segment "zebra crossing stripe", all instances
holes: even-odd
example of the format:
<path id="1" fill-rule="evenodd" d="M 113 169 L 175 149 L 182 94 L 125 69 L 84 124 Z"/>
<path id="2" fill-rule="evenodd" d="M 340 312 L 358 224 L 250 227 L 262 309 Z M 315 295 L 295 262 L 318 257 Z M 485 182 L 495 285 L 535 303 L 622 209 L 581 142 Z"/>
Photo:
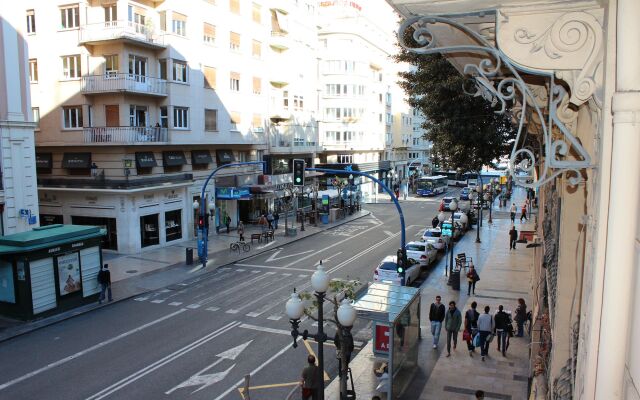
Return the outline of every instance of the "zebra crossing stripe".
<path id="1" fill-rule="evenodd" d="M 170 306 L 179 306 L 183 303 L 181 302 L 172 302 L 167 304 Z"/>
<path id="2" fill-rule="evenodd" d="M 157 304 L 163 303 L 166 300 L 162 299 L 156 299 L 158 300 L 153 300 L 150 302 Z"/>
<path id="3" fill-rule="evenodd" d="M 136 298 L 133 300 L 141 302 L 144 301 L 148 300 L 148 297 L 140 297 Z"/>
<path id="4" fill-rule="evenodd" d="M 205 309 L 208 311 L 218 311 L 219 309 L 219 307 L 209 307 Z"/>
<path id="5" fill-rule="evenodd" d="M 270 320 L 277 321 L 281 319 L 283 315 L 275 314 L 270 316 L 266 319 Z"/>
<path id="6" fill-rule="evenodd" d="M 186 307 L 186 308 L 191 309 L 196 309 L 200 307 L 202 305 L 198 304 L 191 304 Z"/>
<path id="7" fill-rule="evenodd" d="M 262 313 L 253 312 L 251 312 L 246 314 L 247 317 L 256 317 L 260 315 Z"/>

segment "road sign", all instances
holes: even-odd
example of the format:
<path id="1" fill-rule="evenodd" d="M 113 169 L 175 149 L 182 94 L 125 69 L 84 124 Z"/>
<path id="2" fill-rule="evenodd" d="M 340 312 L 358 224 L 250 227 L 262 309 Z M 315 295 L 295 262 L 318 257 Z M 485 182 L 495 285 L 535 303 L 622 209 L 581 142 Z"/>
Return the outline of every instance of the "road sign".
<path id="1" fill-rule="evenodd" d="M 443 222 L 442 225 L 441 232 L 442 236 L 452 236 L 452 227 L 451 223 L 447 222 Z"/>
<path id="2" fill-rule="evenodd" d="M 375 324 L 375 352 L 388 354 L 389 350 L 389 338 L 390 334 L 389 329 L 390 329 L 388 325 L 379 324 Z"/>

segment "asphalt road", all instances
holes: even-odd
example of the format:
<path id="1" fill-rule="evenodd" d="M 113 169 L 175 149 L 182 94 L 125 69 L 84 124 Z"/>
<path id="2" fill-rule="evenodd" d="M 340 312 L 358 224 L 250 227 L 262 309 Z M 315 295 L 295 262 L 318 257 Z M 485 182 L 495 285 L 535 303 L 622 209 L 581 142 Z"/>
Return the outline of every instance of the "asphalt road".
<path id="1" fill-rule="evenodd" d="M 391 202 L 366 206 L 371 215 L 281 247 L 274 241 L 271 250 L 239 263 L 218 268 L 209 273 L 130 300 L 117 303 L 4 342 L 0 346 L 0 399 L 21 399 L 242 399 L 238 388 L 250 373 L 251 399 L 284 399 L 298 380 L 308 354 L 317 353 L 317 346 L 311 340 L 292 349 L 289 323 L 284 313 L 284 306 L 294 287 L 301 291 L 310 291 L 310 277 L 320 259 L 332 278 L 357 279 L 363 282 L 371 281 L 374 268 L 384 256 L 394 254 L 400 243 L 400 227 L 397 211 Z M 436 213 L 439 198 L 402 202 L 406 225 L 407 241 L 416 240 Z M 442 260 L 435 267 L 425 269 L 421 282 L 435 290 L 442 285 Z M 358 349 L 371 337 L 370 325 L 359 319 L 353 329 Z M 328 379 L 335 378 L 337 370 L 334 347 L 325 344 L 325 367 Z M 317 330 L 312 320 L 301 323 L 301 329 Z M 330 338 L 335 332 L 330 324 L 325 324 Z"/>

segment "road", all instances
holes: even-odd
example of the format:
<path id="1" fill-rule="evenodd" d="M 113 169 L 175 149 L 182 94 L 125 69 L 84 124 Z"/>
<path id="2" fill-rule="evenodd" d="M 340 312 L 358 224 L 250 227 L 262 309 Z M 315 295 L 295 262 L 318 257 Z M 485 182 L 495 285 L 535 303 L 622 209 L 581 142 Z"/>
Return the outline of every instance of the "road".
<path id="1" fill-rule="evenodd" d="M 391 203 L 368 205 L 371 215 L 281 247 L 276 240 L 269 251 L 236 264 L 219 267 L 210 273 L 128 300 L 120 302 L 1 343 L 0 350 L 0 399 L 207 399 L 242 399 L 238 390 L 247 374 L 251 375 L 252 399 L 284 399 L 295 386 L 308 354 L 317 354 L 317 345 L 311 340 L 292 349 L 289 323 L 284 313 L 284 306 L 294 287 L 300 291 L 310 291 L 310 277 L 320 259 L 332 278 L 357 279 L 363 282 L 371 281 L 373 269 L 384 256 L 394 254 L 399 245 L 400 226 L 396 210 Z M 436 214 L 439 198 L 402 202 L 407 228 L 407 241 L 415 240 Z M 435 288 L 442 286 L 442 260 L 437 267 L 423 272 L 424 284 Z M 357 350 L 370 338 L 370 325 L 365 321 L 357 320 L 354 330 Z M 335 378 L 337 370 L 334 347 L 325 344 L 326 380 Z M 301 323 L 301 329 L 317 330 L 312 320 Z M 326 323 L 329 337 L 333 337 L 334 329 Z"/>

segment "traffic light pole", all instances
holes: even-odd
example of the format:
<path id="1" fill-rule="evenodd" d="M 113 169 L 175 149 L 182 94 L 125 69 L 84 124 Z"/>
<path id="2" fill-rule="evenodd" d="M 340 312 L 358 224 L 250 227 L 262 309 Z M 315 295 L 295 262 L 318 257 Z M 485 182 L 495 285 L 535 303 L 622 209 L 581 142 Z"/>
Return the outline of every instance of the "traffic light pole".
<path id="1" fill-rule="evenodd" d="M 250 162 L 246 162 L 232 163 L 220 166 L 213 170 L 206 179 L 202 187 L 200 200 L 201 199 L 200 213 L 199 213 L 202 218 L 206 218 L 206 189 L 210 180 L 214 177 L 217 172 L 222 169 L 239 166 L 253 165 L 262 164 L 264 172 L 265 161 L 252 161 Z M 198 239 L 198 252 L 202 264 L 202 268 L 206 267 L 208 255 L 208 226 L 205 222 L 204 226 L 199 226 L 198 231 L 200 236 Z M 215 206 L 215 192 L 213 196 L 214 208 Z"/>
<path id="2" fill-rule="evenodd" d="M 369 174 L 357 171 L 341 170 L 318 168 L 305 168 L 309 171 L 324 172 L 334 174 L 348 175 L 363 176 L 370 179 L 382 187 L 390 196 L 395 205 L 399 215 L 401 227 L 401 246 L 400 248 L 402 252 L 402 265 L 405 269 L 407 265 L 406 248 L 406 242 L 405 223 L 403 213 L 399 202 L 393 191 L 386 186 L 386 185 L 376 178 Z M 404 286 L 404 273 L 403 271 L 402 279 L 402 283 Z"/>

